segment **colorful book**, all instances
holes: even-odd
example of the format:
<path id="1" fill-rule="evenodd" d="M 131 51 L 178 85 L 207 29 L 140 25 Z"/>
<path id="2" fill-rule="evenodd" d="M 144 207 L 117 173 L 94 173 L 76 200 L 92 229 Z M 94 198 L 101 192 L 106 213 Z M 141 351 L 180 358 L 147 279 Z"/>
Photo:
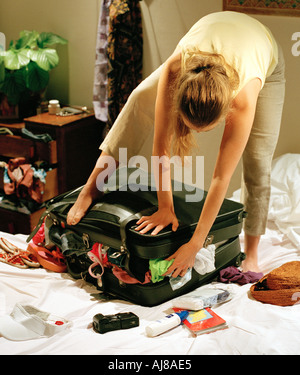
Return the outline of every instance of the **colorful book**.
<path id="1" fill-rule="evenodd" d="M 182 322 L 193 334 L 195 336 L 206 333 L 214 332 L 216 330 L 228 328 L 226 321 L 209 308 L 207 308 L 197 311 L 189 311 L 189 316 Z M 174 312 L 178 312 L 182 310 L 178 308 L 173 308 Z"/>

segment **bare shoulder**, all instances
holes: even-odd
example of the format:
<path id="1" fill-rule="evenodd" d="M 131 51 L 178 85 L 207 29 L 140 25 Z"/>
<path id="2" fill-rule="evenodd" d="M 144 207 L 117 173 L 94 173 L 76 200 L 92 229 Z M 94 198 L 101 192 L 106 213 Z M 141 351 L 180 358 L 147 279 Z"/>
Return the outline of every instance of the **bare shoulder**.
<path id="1" fill-rule="evenodd" d="M 255 105 L 260 91 L 261 89 L 261 81 L 259 78 L 255 78 L 251 80 L 242 88 L 242 89 L 234 99 L 232 105 L 233 109 L 243 109 L 249 106 L 250 105 Z"/>
<path id="2" fill-rule="evenodd" d="M 166 61 L 166 66 L 169 70 L 170 72 L 175 74 L 179 72 L 181 68 L 181 51 L 180 47 L 177 47 L 172 54 Z"/>

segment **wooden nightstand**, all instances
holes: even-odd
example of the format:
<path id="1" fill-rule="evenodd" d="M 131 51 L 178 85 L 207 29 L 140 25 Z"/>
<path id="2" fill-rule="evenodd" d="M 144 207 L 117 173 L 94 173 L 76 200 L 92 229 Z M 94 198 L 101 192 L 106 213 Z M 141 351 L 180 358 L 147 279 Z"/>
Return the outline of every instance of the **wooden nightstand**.
<path id="1" fill-rule="evenodd" d="M 18 131 L 18 135 L 0 135 L 0 157 L 12 158 L 24 156 L 29 162 L 40 160 L 45 161 L 51 166 L 52 170 L 47 173 L 44 200 L 51 199 L 52 197 L 82 185 L 86 182 L 95 165 L 100 153 L 99 147 L 102 140 L 102 135 L 104 123 L 96 119 L 93 112 L 61 117 L 60 116 L 44 113 L 24 119 L 24 123 L 20 123 L 18 127 L 19 129 L 25 126 L 26 129 L 35 134 L 49 134 L 53 140 L 47 143 L 25 138 Z M 36 224 L 42 212 L 36 211 L 30 215 L 5 209 L 0 207 L 0 230 L 13 233 L 22 233 L 29 234 Z M 3 179 L 0 183 L 0 189 L 3 188 Z"/>
<path id="2" fill-rule="evenodd" d="M 84 184 L 89 176 L 100 154 L 99 147 L 102 140 L 102 133 L 104 124 L 96 119 L 93 113 L 86 113 L 62 117 L 63 116 L 50 115 L 49 112 L 24 119 L 26 128 L 35 134 L 49 133 L 56 143 L 56 150 L 58 177 L 58 188 L 59 194 Z"/>

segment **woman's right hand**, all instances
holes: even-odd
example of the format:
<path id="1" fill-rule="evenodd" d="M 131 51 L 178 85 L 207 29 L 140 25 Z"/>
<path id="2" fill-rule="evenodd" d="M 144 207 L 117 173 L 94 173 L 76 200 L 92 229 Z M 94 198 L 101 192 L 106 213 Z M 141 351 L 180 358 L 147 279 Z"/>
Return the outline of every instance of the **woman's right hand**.
<path id="1" fill-rule="evenodd" d="M 137 222 L 138 227 L 135 228 L 136 231 L 140 231 L 143 235 L 154 228 L 150 235 L 155 235 L 170 224 L 172 224 L 172 230 L 175 231 L 177 230 L 179 224 L 176 216 L 174 212 L 168 208 L 159 208 L 155 213 L 150 216 L 142 216 Z"/>

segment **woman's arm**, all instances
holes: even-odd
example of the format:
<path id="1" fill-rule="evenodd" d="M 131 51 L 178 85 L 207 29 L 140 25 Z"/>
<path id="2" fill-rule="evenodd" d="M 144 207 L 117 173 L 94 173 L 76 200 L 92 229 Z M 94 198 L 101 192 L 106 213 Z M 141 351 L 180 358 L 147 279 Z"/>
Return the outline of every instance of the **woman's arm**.
<path id="1" fill-rule="evenodd" d="M 227 117 L 224 131 L 210 187 L 195 231 L 190 241 L 179 248 L 168 260 L 175 258 L 174 262 L 168 270 L 168 274 L 174 272 L 172 276 L 184 275 L 188 268 L 193 266 L 196 254 L 203 246 L 205 240 L 217 216 L 224 199 L 233 173 L 241 157 L 247 143 L 252 126 L 254 118 L 258 94 L 261 87 L 261 83 L 259 79 L 254 79 L 248 83 L 238 95 L 234 101 L 232 110 Z"/>
<path id="2" fill-rule="evenodd" d="M 154 230 L 150 233 L 154 235 L 171 223 L 174 231 L 178 226 L 178 222 L 174 212 L 172 189 L 171 185 L 170 168 L 171 130 L 172 122 L 175 121 L 172 100 L 175 81 L 178 73 L 181 67 L 181 54 L 179 49 L 176 49 L 170 57 L 165 63 L 158 84 L 155 112 L 155 121 L 153 147 L 152 154 L 159 163 L 153 165 L 153 170 L 156 182 L 158 202 L 158 211 L 150 216 L 144 216 L 136 223 L 139 225 L 135 230 L 145 233 L 152 229 Z"/>

